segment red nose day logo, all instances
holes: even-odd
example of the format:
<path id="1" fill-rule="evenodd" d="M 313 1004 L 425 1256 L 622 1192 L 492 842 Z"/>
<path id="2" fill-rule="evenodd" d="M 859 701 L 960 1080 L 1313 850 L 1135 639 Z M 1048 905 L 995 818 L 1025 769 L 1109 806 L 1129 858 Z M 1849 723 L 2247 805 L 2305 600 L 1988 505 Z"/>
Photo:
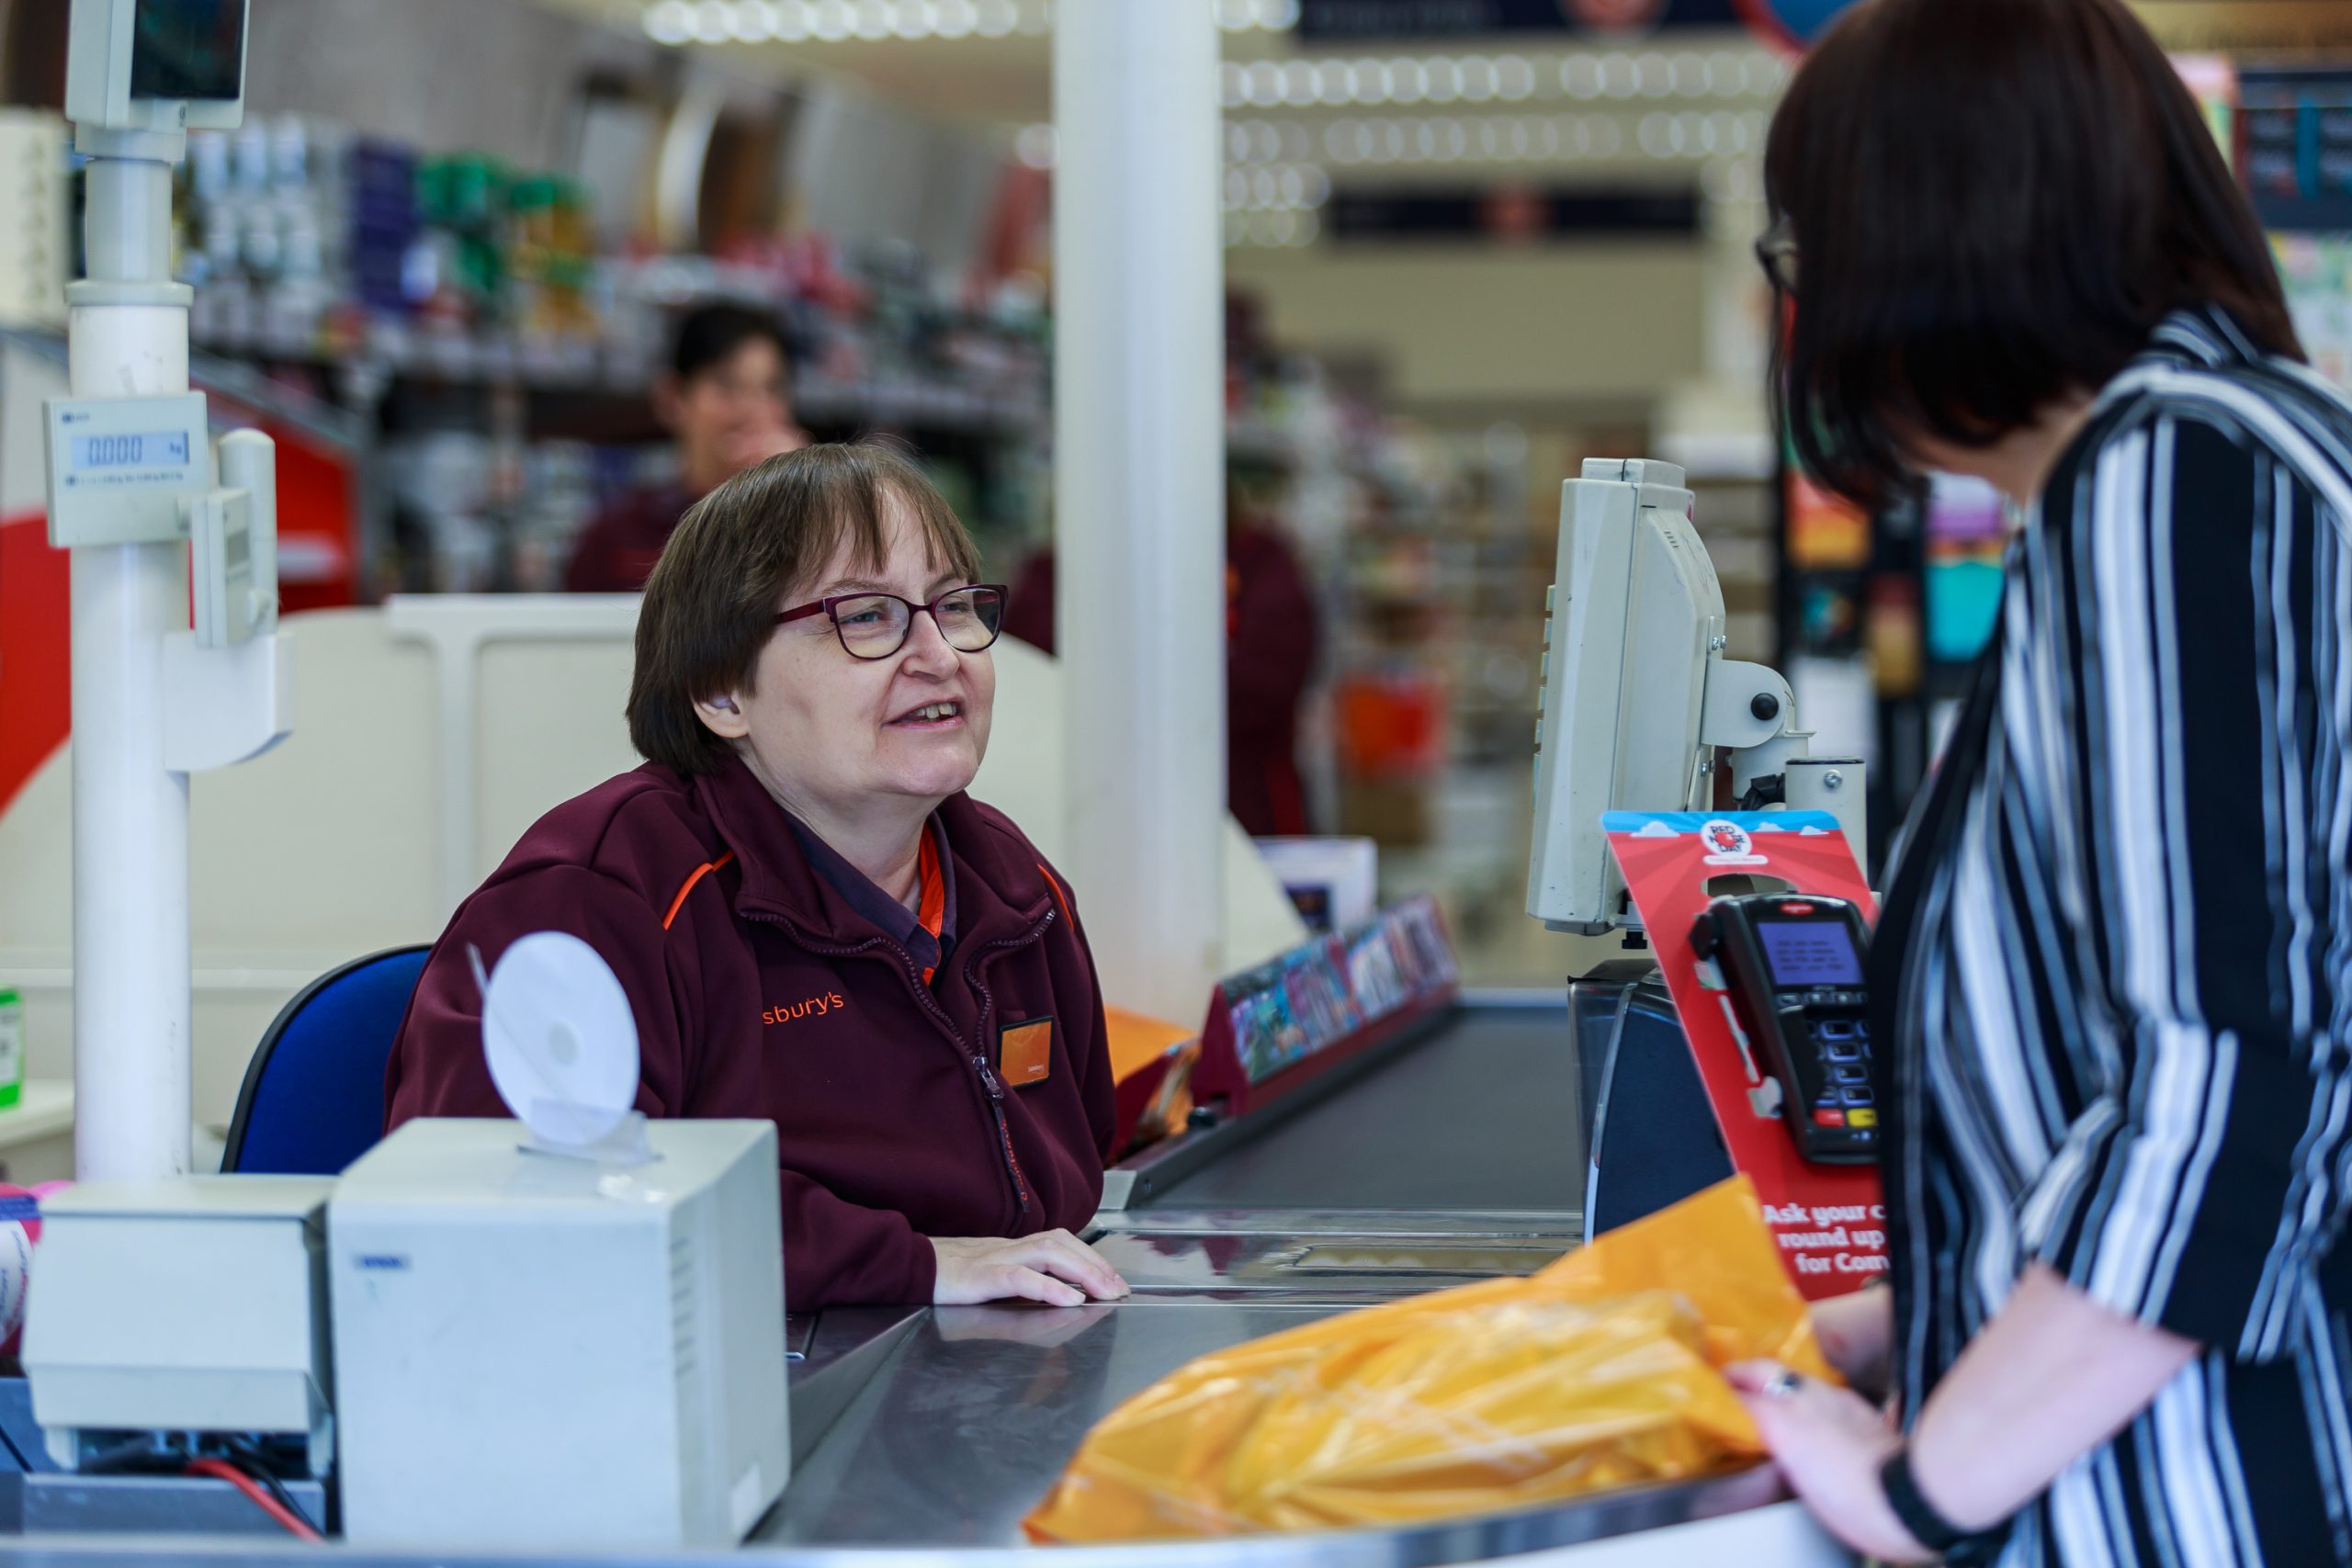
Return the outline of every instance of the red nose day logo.
<path id="1" fill-rule="evenodd" d="M 1666 7 L 1667 0 L 1560 0 L 1562 13 L 1571 23 L 1600 30 L 1623 30 L 1647 27 L 1657 19 Z"/>
<path id="2" fill-rule="evenodd" d="M 1707 852 L 1703 861 L 1710 865 L 1759 865 L 1767 863 L 1767 857 L 1754 852 L 1750 833 L 1737 824 L 1725 819 L 1713 818 L 1702 822 L 1699 835 Z"/>

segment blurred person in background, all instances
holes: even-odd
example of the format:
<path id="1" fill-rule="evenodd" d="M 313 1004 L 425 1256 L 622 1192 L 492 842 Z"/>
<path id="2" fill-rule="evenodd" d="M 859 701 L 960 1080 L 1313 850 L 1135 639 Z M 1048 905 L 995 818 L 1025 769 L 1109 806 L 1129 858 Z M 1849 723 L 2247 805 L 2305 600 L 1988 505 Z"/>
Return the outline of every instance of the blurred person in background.
<path id="1" fill-rule="evenodd" d="M 1869 974 L 1892 1283 L 1815 1307 L 1824 1348 L 1854 1386 L 1891 1394 L 1892 1421 L 1861 1394 L 1763 1363 L 1732 1369 L 1780 1468 L 1828 1529 L 1878 1560 L 2118 1568 L 2352 1563 L 2352 1259 L 2341 1245 L 2352 1160 L 2352 401 L 2306 367 L 2270 249 L 2196 101 L 2124 0 L 1865 0 L 1813 49 L 1773 121 L 1765 164 L 1771 224 L 1758 251 L 1786 309 L 1777 355 L 1795 450 L 1814 476 L 1871 512 L 1935 470 L 1983 478 L 2025 509 L 1995 631 L 1932 783 L 1912 810 L 1889 875 Z"/>
<path id="2" fill-rule="evenodd" d="M 1318 640 L 1318 611 L 1299 558 L 1279 531 L 1275 511 L 1259 487 L 1229 478 L 1227 487 L 1224 619 L 1227 657 L 1228 810 L 1252 836 L 1296 836 L 1310 832 L 1296 751 L 1300 707 L 1314 668 Z M 1008 605 L 1004 631 L 1049 653 L 1055 652 L 1055 556 L 1049 548 L 1034 556 L 1022 571 Z"/>
<path id="3" fill-rule="evenodd" d="M 565 576 L 565 590 L 579 592 L 636 592 L 642 589 L 670 535 L 687 508 L 729 479 L 767 458 L 808 445 L 809 437 L 795 424 L 790 399 L 787 348 L 782 329 L 772 314 L 737 305 L 715 303 L 692 310 L 680 322 L 670 367 L 656 381 L 652 396 L 657 417 L 677 441 L 678 468 L 674 481 L 631 491 L 605 509 L 582 530 Z"/>

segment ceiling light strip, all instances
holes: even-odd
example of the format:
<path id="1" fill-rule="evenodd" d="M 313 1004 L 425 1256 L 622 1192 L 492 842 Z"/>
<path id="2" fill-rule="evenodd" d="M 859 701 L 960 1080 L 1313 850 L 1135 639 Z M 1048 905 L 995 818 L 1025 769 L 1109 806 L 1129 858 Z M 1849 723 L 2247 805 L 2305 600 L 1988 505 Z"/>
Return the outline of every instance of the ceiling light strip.
<path id="1" fill-rule="evenodd" d="M 654 0 L 640 15 L 647 36 L 665 45 L 821 41 L 995 38 L 1022 34 L 1040 36 L 1052 29 L 1052 0 Z M 1288 32 L 1297 25 L 1301 0 L 1201 0 L 1214 7 L 1218 26 L 1227 32 Z"/>
<path id="2" fill-rule="evenodd" d="M 1341 164 L 1476 162 L 1544 162 L 1638 154 L 1657 159 L 1740 158 L 1761 153 L 1770 118 L 1762 110 L 1651 110 L 1637 118 L 1605 112 L 1559 112 L 1472 116 L 1349 116 L 1315 126 L 1302 120 L 1228 119 L 1224 123 L 1224 151 L 1228 167 L 1276 166 L 1321 160 Z"/>

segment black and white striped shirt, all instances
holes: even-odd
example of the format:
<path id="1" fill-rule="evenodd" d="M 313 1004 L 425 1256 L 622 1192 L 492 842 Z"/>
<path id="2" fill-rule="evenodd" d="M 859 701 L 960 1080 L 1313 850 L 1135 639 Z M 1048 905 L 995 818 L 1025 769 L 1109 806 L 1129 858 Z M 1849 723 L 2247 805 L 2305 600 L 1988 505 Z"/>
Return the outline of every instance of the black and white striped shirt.
<path id="1" fill-rule="evenodd" d="M 2352 1135 L 2352 402 L 2301 366 L 2260 355 L 2221 310 L 2177 313 L 2099 399 L 2087 426 L 2064 455 L 2011 554 L 2000 627 L 1937 778 L 1907 829 L 1872 956 L 1877 1038 L 1893 1042 L 1885 1168 L 1894 1262 L 1897 1381 L 1908 1418 L 2037 1259 L 2115 1312 L 2164 1326 L 2209 1348 L 2124 1434 L 2071 1468 L 2010 1527 L 2003 1565 L 2352 1564 L 2352 1262 L 2339 1247 Z"/>

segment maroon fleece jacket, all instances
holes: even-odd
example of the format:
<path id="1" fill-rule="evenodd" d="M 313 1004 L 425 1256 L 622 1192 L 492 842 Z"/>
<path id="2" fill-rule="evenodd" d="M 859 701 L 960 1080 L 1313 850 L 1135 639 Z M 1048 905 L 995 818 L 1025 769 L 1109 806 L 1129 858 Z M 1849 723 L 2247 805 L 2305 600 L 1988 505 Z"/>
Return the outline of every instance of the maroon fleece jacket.
<path id="1" fill-rule="evenodd" d="M 640 592 L 673 531 L 696 497 L 677 485 L 628 491 L 596 516 L 580 535 L 565 573 L 564 589 L 575 592 Z"/>
<path id="2" fill-rule="evenodd" d="M 484 1063 L 469 943 L 492 965 L 509 942 L 536 931 L 560 930 L 585 939 L 611 964 L 634 1005 L 642 1062 L 638 1107 L 651 1116 L 769 1119 L 778 1127 L 786 1293 L 789 1307 L 930 1302 L 936 1267 L 927 1236 L 1012 1236 L 1086 1224 L 1095 1211 L 1114 1126 L 1114 1096 L 1099 984 L 1066 887 L 1003 814 L 959 795 L 940 806 L 958 902 L 954 947 L 928 987 L 902 945 L 862 916 L 810 866 L 785 814 L 744 766 L 731 759 L 718 774 L 692 777 L 650 763 L 560 806 L 533 826 L 491 878 L 459 908 L 424 970 L 387 1069 L 388 1127 L 418 1116 L 506 1116 Z M 1052 1021 L 1048 1077 L 1015 1089 L 999 1075 L 1000 1032 L 1041 1019 Z"/>

